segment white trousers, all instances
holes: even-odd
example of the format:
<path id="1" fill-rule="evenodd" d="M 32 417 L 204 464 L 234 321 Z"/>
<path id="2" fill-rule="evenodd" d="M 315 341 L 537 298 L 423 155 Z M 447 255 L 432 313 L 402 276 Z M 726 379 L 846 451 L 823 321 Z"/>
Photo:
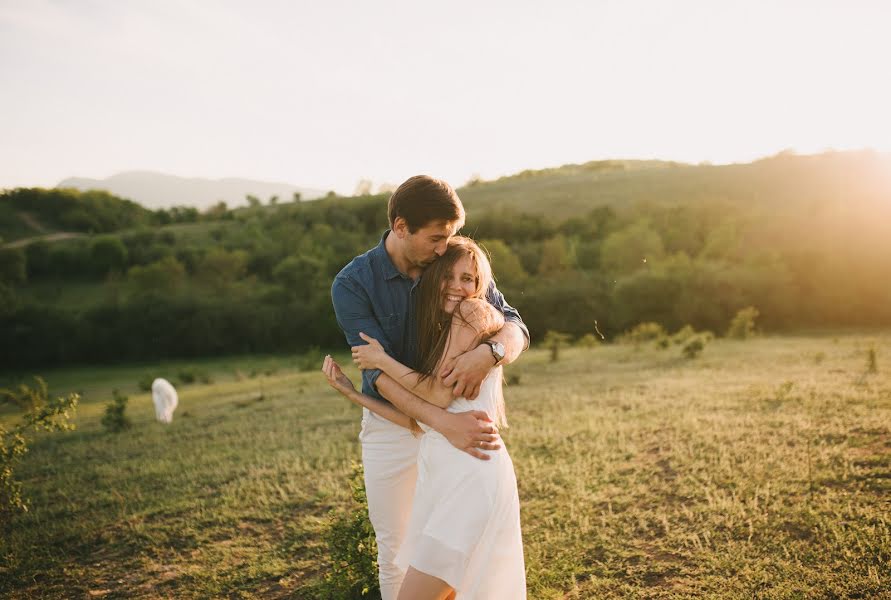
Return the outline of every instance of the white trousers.
<path id="1" fill-rule="evenodd" d="M 417 476 L 417 460 L 420 442 L 409 431 L 386 420 L 363 408 L 362 428 L 359 437 L 362 447 L 362 458 L 370 521 L 374 529 L 378 548 L 378 560 L 382 600 L 395 600 L 406 572 L 396 566 L 394 560 L 407 532 Z"/>

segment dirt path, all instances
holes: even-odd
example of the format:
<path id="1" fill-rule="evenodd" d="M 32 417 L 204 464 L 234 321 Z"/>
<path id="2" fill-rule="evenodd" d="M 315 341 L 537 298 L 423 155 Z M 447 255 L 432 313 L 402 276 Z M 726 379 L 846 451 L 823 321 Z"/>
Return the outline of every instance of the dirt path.
<path id="1" fill-rule="evenodd" d="M 40 240 L 49 242 L 72 238 L 85 236 L 87 234 L 74 232 L 57 232 L 59 233 L 54 233 L 21 239 L 5 244 L 5 247 L 12 248 L 24 247 L 33 242 Z"/>

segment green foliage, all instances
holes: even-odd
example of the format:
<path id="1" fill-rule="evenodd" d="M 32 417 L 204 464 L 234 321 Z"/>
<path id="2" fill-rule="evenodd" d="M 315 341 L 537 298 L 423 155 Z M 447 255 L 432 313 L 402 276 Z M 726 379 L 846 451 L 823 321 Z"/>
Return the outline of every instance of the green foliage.
<path id="1" fill-rule="evenodd" d="M 664 248 L 659 233 L 652 229 L 645 219 L 632 224 L 621 230 L 610 234 L 604 241 L 601 247 L 601 266 L 610 273 L 619 274 L 629 274 L 657 261 L 664 255 Z"/>
<path id="2" fill-rule="evenodd" d="M 25 249 L 27 269 L 29 278 L 43 277 L 50 273 L 50 244 L 42 240 L 37 240 L 28 244 Z"/>
<path id="3" fill-rule="evenodd" d="M 708 336 L 702 335 L 695 335 L 687 340 L 682 349 L 682 355 L 688 359 L 695 359 L 701 354 L 709 340 Z"/>
<path id="4" fill-rule="evenodd" d="M 102 425 L 108 433 L 117 433 L 130 428 L 132 425 L 131 420 L 125 415 L 128 399 L 128 397 L 123 395 L 116 389 L 112 390 L 113 398 L 112 402 L 106 405 L 104 414 L 101 421 Z"/>
<path id="5" fill-rule="evenodd" d="M 175 257 L 168 256 L 145 266 L 135 266 L 130 268 L 127 273 L 127 281 L 133 291 L 138 294 L 144 294 L 152 292 L 161 293 L 168 293 L 175 292 L 184 282 L 186 278 L 186 272 L 184 266 Z"/>
<path id="6" fill-rule="evenodd" d="M 601 343 L 601 339 L 597 336 L 590 333 L 587 333 L 582 336 L 576 341 L 576 346 L 584 348 L 593 348 L 599 346 Z"/>
<path id="7" fill-rule="evenodd" d="M 755 321 L 760 313 L 756 308 L 749 306 L 738 311 L 729 325 L 726 336 L 730 338 L 742 340 L 749 339 L 755 335 Z"/>
<path id="8" fill-rule="evenodd" d="M 82 191 L 71 189 L 18 188 L 0 193 L 0 203 L 7 203 L 20 211 L 26 211 L 38 219 L 43 225 L 63 230 L 71 230 L 92 233 L 102 233 L 115 231 L 124 228 L 157 222 L 153 213 L 134 202 L 114 196 L 105 191 L 97 190 Z"/>
<path id="9" fill-rule="evenodd" d="M 617 341 L 623 344 L 633 344 L 637 345 L 648 342 L 657 340 L 666 336 L 666 332 L 663 326 L 658 323 L 652 322 L 644 322 L 638 324 L 631 329 L 620 336 Z"/>
<path id="10" fill-rule="evenodd" d="M 555 331 L 549 331 L 545 334 L 542 345 L 550 350 L 550 358 L 551 362 L 555 362 L 559 360 L 559 356 L 561 348 L 568 346 L 571 338 L 568 334 Z"/>
<path id="11" fill-rule="evenodd" d="M 141 376 L 137 382 L 137 386 L 140 391 L 146 392 L 151 391 L 154 378 L 151 374 L 145 374 Z"/>
<path id="12" fill-rule="evenodd" d="M 352 463 L 349 483 L 352 493 L 353 505 L 345 512 L 331 511 L 324 537 L 331 560 L 331 567 L 325 576 L 325 597 L 334 600 L 349 600 L 379 597 L 380 592 L 377 563 L 377 549 L 374 531 L 368 516 L 367 500 L 364 483 L 364 473 L 361 463 Z"/>
<path id="13" fill-rule="evenodd" d="M 212 383 L 213 379 L 209 373 L 204 369 L 192 366 L 188 366 L 180 369 L 177 376 L 181 384 L 190 384 L 198 382 L 206 384 Z"/>
<path id="14" fill-rule="evenodd" d="M 19 423 L 9 429 L 0 423 L 0 529 L 7 529 L 16 515 L 28 511 L 28 500 L 22 496 L 22 487 L 15 477 L 15 467 L 28 450 L 28 445 L 36 432 L 70 431 L 74 429 L 71 419 L 79 401 L 79 396 L 74 393 L 54 399 L 49 399 L 46 383 L 42 378 L 36 376 L 34 388 L 21 383 L 16 390 L 6 389 L 0 390 L 0 405 L 7 403 L 16 406 L 24 412 Z"/>
<path id="15" fill-rule="evenodd" d="M 94 239 L 90 247 L 91 258 L 93 266 L 99 274 L 103 275 L 110 272 L 122 272 L 127 263 L 128 257 L 127 249 L 119 237 L 114 235 L 103 235 Z"/>
<path id="16" fill-rule="evenodd" d="M 0 247 L 0 283 L 12 284 L 13 285 L 25 283 L 27 276 L 27 266 L 26 256 L 23 250 L 19 248 Z"/>
<path id="17" fill-rule="evenodd" d="M 499 282 L 505 282 L 509 285 L 522 285 L 526 280 L 528 276 L 516 254 L 507 243 L 500 239 L 491 239 L 487 240 L 479 240 L 480 245 L 488 252 L 493 272 Z"/>

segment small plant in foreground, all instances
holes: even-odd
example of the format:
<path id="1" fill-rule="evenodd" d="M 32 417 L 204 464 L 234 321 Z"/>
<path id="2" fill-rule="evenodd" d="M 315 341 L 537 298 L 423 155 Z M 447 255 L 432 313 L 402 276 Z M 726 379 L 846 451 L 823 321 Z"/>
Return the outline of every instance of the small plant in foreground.
<path id="1" fill-rule="evenodd" d="M 559 360 L 559 353 L 561 348 L 568 345 L 570 337 L 568 334 L 554 331 L 548 331 L 545 336 L 542 344 L 551 351 L 550 358 L 551 362 L 555 362 Z"/>
<path id="2" fill-rule="evenodd" d="M 725 335 L 729 338 L 743 340 L 751 338 L 755 335 L 755 321 L 760 313 L 755 307 L 749 306 L 738 311 L 732 320 Z"/>
<path id="3" fill-rule="evenodd" d="M 105 412 L 102 418 L 101 422 L 106 431 L 112 433 L 116 433 L 130 428 L 132 424 L 129 418 L 125 415 L 128 399 L 128 397 L 123 395 L 117 389 L 113 389 L 113 401 L 106 405 Z"/>
<path id="4" fill-rule="evenodd" d="M 877 360 L 877 355 L 876 350 L 873 346 L 868 350 L 867 361 L 867 373 L 872 374 L 878 373 Z"/>
<path id="5" fill-rule="evenodd" d="M 0 390 L 0 404 L 7 403 L 13 404 L 25 410 L 22 420 L 14 427 L 8 430 L 0 424 L 0 529 L 5 529 L 11 522 L 15 515 L 28 510 L 28 502 L 21 494 L 21 484 L 15 480 L 14 466 L 28 450 L 28 435 L 38 431 L 62 431 L 73 430 L 74 426 L 70 421 L 80 399 L 76 393 L 50 400 L 48 396 L 46 384 L 42 378 L 35 377 L 36 386 L 31 388 L 23 384 L 15 391 L 6 389 Z"/>
<path id="6" fill-rule="evenodd" d="M 704 349 L 708 339 L 706 336 L 700 334 L 689 339 L 682 349 L 683 356 L 688 359 L 694 359 L 698 357 Z"/>
<path id="7" fill-rule="evenodd" d="M 331 559 L 331 570 L 325 576 L 326 598 L 349 600 L 356 598 L 374 598 L 380 595 L 377 560 L 377 547 L 373 528 L 368 517 L 367 500 L 364 483 L 364 472 L 361 464 L 353 463 L 350 478 L 350 483 L 354 505 L 345 513 L 332 512 L 329 517 L 328 528 L 324 535 Z"/>

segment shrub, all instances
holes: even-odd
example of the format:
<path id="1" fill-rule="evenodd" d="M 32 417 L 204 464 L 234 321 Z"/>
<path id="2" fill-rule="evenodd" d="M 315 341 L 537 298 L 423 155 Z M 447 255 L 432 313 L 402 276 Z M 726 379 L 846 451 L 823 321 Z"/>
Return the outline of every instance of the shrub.
<path id="1" fill-rule="evenodd" d="M 742 340 L 750 338 L 755 335 L 755 321 L 760 313 L 756 308 L 749 306 L 738 311 L 729 326 L 726 335 L 727 337 Z"/>
<path id="2" fill-rule="evenodd" d="M 661 324 L 653 322 L 642 322 L 620 336 L 618 341 L 621 343 L 638 345 L 643 342 L 647 342 L 657 340 L 662 337 L 666 336 L 666 332 Z"/>
<path id="3" fill-rule="evenodd" d="M 599 338 L 590 333 L 582 335 L 576 342 L 576 346 L 584 348 L 593 348 L 599 346 L 600 342 Z"/>
<path id="4" fill-rule="evenodd" d="M 146 392 L 151 391 L 154 378 L 151 374 L 145 374 L 138 380 L 137 385 L 140 390 Z"/>
<path id="5" fill-rule="evenodd" d="M 867 373 L 873 374 L 878 373 L 877 362 L 877 357 L 876 348 L 872 347 L 868 350 L 867 361 Z"/>
<path id="6" fill-rule="evenodd" d="M 568 344 L 570 337 L 568 334 L 554 331 L 547 331 L 542 344 L 551 351 L 550 358 L 552 363 L 559 360 L 559 353 L 560 349 Z"/>
<path id="7" fill-rule="evenodd" d="M 707 336 L 701 335 L 696 335 L 688 340 L 687 343 L 683 346 L 682 351 L 683 356 L 688 359 L 695 359 L 703 351 L 708 340 Z"/>
<path id="8" fill-rule="evenodd" d="M 324 536 L 331 559 L 331 568 L 325 577 L 325 597 L 340 600 L 380 597 L 377 561 L 377 547 L 373 528 L 368 517 L 367 499 L 364 483 L 364 472 L 361 464 L 353 463 L 350 476 L 353 504 L 345 513 L 332 511 L 329 516 L 328 526 Z"/>
<path id="9" fill-rule="evenodd" d="M 686 343 L 690 338 L 696 334 L 695 330 L 690 324 L 685 325 L 671 336 L 672 342 L 676 345 L 680 345 Z"/>
<path id="10" fill-rule="evenodd" d="M 194 383 L 197 381 L 206 384 L 212 383 L 213 379 L 206 370 L 190 366 L 181 369 L 178 374 L 178 378 L 182 384 L 189 384 Z"/>
<path id="11" fill-rule="evenodd" d="M 0 404 L 7 403 L 14 404 L 25 411 L 20 422 L 10 430 L 0 424 L 0 529 L 7 529 L 15 515 L 28 510 L 28 500 L 21 495 L 21 485 L 15 478 L 15 465 L 28 450 L 28 435 L 38 431 L 64 431 L 73 430 L 74 426 L 70 420 L 81 397 L 75 393 L 49 400 L 46 384 L 42 378 L 35 377 L 36 386 L 32 388 L 22 384 L 17 391 L 6 389 L 0 390 Z"/>
<path id="12" fill-rule="evenodd" d="M 113 389 L 113 401 L 106 405 L 105 412 L 101 422 L 106 431 L 112 433 L 116 433 L 130 428 L 132 424 L 130 420 L 125 414 L 126 406 L 127 408 L 128 397 L 123 395 L 116 389 Z"/>

